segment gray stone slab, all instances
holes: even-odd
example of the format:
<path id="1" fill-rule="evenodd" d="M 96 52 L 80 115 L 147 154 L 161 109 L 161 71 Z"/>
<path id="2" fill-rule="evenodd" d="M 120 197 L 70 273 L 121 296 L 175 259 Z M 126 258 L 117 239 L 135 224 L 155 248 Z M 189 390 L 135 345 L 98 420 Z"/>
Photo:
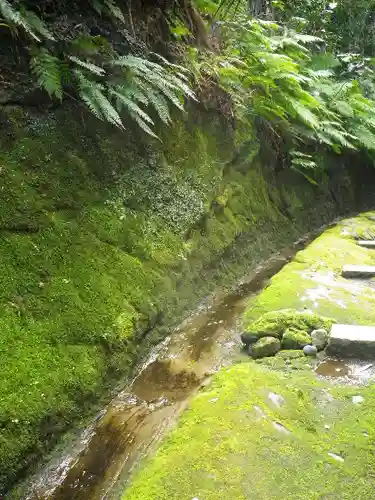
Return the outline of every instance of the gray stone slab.
<path id="1" fill-rule="evenodd" d="M 357 242 L 358 245 L 364 248 L 373 249 L 375 249 L 375 240 L 371 240 L 365 241 L 367 240 L 362 240 Z"/>
<path id="2" fill-rule="evenodd" d="M 344 324 L 336 324 L 332 326 L 329 343 L 327 349 L 328 354 L 345 357 L 353 357 L 366 359 L 371 358 L 375 358 L 375 327 L 371 326 L 346 325 Z"/>
<path id="3" fill-rule="evenodd" d="M 357 265 L 345 265 L 342 270 L 342 273 L 341 273 L 344 278 L 369 278 L 375 276 L 375 266 Z"/>

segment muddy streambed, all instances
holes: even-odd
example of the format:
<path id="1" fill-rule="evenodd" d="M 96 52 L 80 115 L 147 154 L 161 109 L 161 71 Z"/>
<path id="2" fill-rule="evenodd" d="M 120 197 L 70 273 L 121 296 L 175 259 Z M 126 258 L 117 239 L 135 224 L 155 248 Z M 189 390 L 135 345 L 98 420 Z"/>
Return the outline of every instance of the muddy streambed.
<path id="1" fill-rule="evenodd" d="M 281 252 L 258 267 L 234 292 L 224 295 L 219 293 L 209 303 L 200 307 L 197 312 L 176 329 L 171 336 L 155 348 L 130 385 L 120 392 L 112 401 L 94 420 L 64 454 L 53 458 L 45 468 L 32 478 L 25 499 L 80 500 L 119 499 L 132 470 L 139 460 L 155 448 L 158 441 L 175 422 L 193 395 L 209 381 L 211 375 L 221 367 L 237 361 L 246 355 L 240 350 L 239 322 L 249 298 L 263 289 L 270 278 L 280 270 L 312 238 L 308 237 Z M 336 360 L 318 361 L 317 371 L 319 375 L 346 380 L 353 377 L 364 381 L 374 374 L 372 367 L 356 364 L 352 361 L 350 366 Z"/>

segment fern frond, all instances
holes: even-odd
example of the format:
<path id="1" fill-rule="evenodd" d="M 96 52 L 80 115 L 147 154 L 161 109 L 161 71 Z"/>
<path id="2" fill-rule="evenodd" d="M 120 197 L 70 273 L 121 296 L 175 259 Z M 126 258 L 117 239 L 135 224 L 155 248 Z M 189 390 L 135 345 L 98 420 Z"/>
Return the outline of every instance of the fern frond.
<path id="1" fill-rule="evenodd" d="M 94 64 L 87 61 L 84 61 L 79 58 L 75 56 L 68 56 L 69 59 L 81 67 L 89 71 L 94 74 L 98 75 L 99 76 L 104 76 L 106 71 L 102 68 Z"/>
<path id="2" fill-rule="evenodd" d="M 103 85 L 97 83 L 97 82 L 87 79 L 81 71 L 75 69 L 74 73 L 78 82 L 78 88 L 80 96 L 86 105 L 95 116 L 102 120 L 108 121 L 124 131 L 124 128 L 120 116 L 103 92 L 104 90 Z"/>
<path id="3" fill-rule="evenodd" d="M 140 114 L 130 113 L 130 115 L 138 125 L 141 129 L 149 135 L 155 138 L 159 139 L 159 138 L 152 130 L 141 118 L 139 115 Z"/>
<path id="4" fill-rule="evenodd" d="M 364 147 L 367 149 L 371 150 L 375 150 L 375 135 L 373 132 L 363 125 L 359 125 L 357 126 L 352 128 L 351 131 L 357 138 L 362 147 Z"/>
<path id="5" fill-rule="evenodd" d="M 338 101 L 334 101 L 331 106 L 340 114 L 345 117 L 353 117 L 354 113 L 353 109 L 348 102 L 340 100 Z"/>
<path id="6" fill-rule="evenodd" d="M 116 3 L 115 1 L 111 0 L 104 0 L 104 3 L 108 10 L 113 16 L 114 17 L 119 20 L 123 23 L 125 23 L 125 19 L 123 14 L 120 8 Z"/>
<path id="7" fill-rule="evenodd" d="M 170 62 L 165 58 L 159 54 L 154 52 L 151 52 L 152 56 L 153 55 L 162 62 L 164 63 L 164 65 L 175 69 L 180 71 L 183 73 L 188 73 L 190 72 L 189 69 L 181 65 L 178 65 Z"/>
<path id="8" fill-rule="evenodd" d="M 147 86 L 140 78 L 136 78 L 134 83 L 136 84 L 139 89 L 141 89 L 143 94 L 147 95 L 147 104 L 150 104 L 154 108 L 158 115 L 161 120 L 166 124 L 170 124 L 171 120 L 167 101 L 161 94 L 149 86 Z"/>
<path id="9" fill-rule="evenodd" d="M 310 127 L 314 129 L 319 127 L 319 120 L 317 116 L 309 109 L 296 99 L 290 98 L 289 103 L 296 113 L 299 118 Z"/>
<path id="10" fill-rule="evenodd" d="M 51 32 L 48 29 L 46 25 L 41 18 L 40 18 L 33 12 L 25 9 L 21 9 L 20 13 L 23 18 L 32 31 L 39 34 L 46 39 L 53 41 L 55 41 L 55 39 Z"/>
<path id="11" fill-rule="evenodd" d="M 131 114 L 132 116 L 137 115 L 144 121 L 149 123 L 152 125 L 154 124 L 153 120 L 131 99 L 127 95 L 126 88 L 119 86 L 109 89 L 110 94 L 116 98 L 118 104 L 117 108 L 125 107 Z"/>
<path id="12" fill-rule="evenodd" d="M 60 100 L 62 100 L 63 95 L 61 63 L 59 59 L 51 54 L 44 48 L 39 49 L 34 49 L 32 59 L 31 57 L 30 65 L 32 73 L 36 76 L 38 85 L 46 91 L 51 97 L 54 96 Z"/>
<path id="13" fill-rule="evenodd" d="M 162 95 L 157 93 L 152 90 L 150 90 L 148 95 L 150 103 L 153 107 L 157 113 L 160 119 L 167 125 L 171 124 L 171 119 L 167 102 Z"/>
<path id="14" fill-rule="evenodd" d="M 182 111 L 184 111 L 184 107 L 180 100 L 171 87 L 168 83 L 157 77 L 149 75 L 147 81 L 149 85 L 151 84 L 154 88 L 161 92 L 169 101 Z"/>
<path id="15" fill-rule="evenodd" d="M 41 41 L 28 22 L 18 9 L 17 11 L 7 0 L 0 0 L 0 11 L 1 15 L 5 21 L 12 23 L 17 26 L 22 27 L 26 32 L 26 33 L 39 42 Z"/>

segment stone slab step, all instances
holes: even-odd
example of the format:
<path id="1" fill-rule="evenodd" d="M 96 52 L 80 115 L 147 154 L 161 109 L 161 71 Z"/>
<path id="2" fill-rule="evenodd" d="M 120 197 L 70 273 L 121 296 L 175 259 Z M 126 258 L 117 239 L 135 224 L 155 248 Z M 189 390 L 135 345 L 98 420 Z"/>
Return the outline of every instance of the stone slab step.
<path id="1" fill-rule="evenodd" d="M 369 240 L 367 241 L 365 240 L 361 240 L 357 242 L 358 245 L 364 248 L 373 249 L 375 249 L 375 240 Z"/>
<path id="2" fill-rule="evenodd" d="M 328 354 L 343 357 L 353 357 L 365 359 L 375 358 L 375 326 L 364 326 L 340 324 L 334 324 L 331 331 L 329 343 L 327 349 Z"/>
<path id="3" fill-rule="evenodd" d="M 375 276 L 375 266 L 357 265 L 345 265 L 344 267 L 343 265 L 342 273 L 341 273 L 344 278 L 369 278 Z"/>

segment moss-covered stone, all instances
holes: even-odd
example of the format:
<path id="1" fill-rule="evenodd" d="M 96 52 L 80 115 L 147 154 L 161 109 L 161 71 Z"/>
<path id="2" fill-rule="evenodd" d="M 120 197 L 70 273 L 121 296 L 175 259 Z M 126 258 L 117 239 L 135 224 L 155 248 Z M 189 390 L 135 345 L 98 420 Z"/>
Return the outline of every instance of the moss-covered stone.
<path id="1" fill-rule="evenodd" d="M 256 336 L 259 338 L 266 336 L 272 336 L 281 339 L 285 331 L 289 328 L 291 328 L 309 333 L 318 328 L 330 328 L 333 322 L 331 319 L 325 318 L 313 313 L 304 311 L 289 310 L 280 310 L 268 312 L 249 324 L 246 328 L 246 333 L 250 336 Z"/>
<path id="2" fill-rule="evenodd" d="M 311 344 L 312 340 L 310 335 L 306 331 L 297 329 L 299 328 L 289 327 L 284 332 L 282 338 L 282 349 L 301 349 L 305 346 Z"/>
<path id="3" fill-rule="evenodd" d="M 256 359 L 275 355 L 281 348 L 281 344 L 279 340 L 274 337 L 263 337 L 254 344 L 249 347 L 249 352 L 254 359 Z"/>
<path id="4" fill-rule="evenodd" d="M 304 250 L 298 252 L 294 260 L 288 264 L 276 275 L 271 279 L 270 284 L 262 293 L 250 300 L 244 318 L 245 324 L 251 325 L 264 315 L 269 313 L 273 315 L 275 311 L 286 307 L 301 310 L 305 309 L 313 311 L 315 315 L 333 318 L 338 322 L 352 324 L 375 325 L 375 299 L 372 287 L 364 281 L 360 283 L 354 283 L 341 277 L 341 270 L 344 265 L 360 263 L 364 265 L 375 265 L 375 256 L 374 251 L 357 246 L 356 236 L 358 228 L 369 227 L 375 227 L 375 223 L 369 219 L 369 213 L 357 217 L 341 221 L 334 227 L 327 230 Z M 318 326 L 330 331 L 329 324 Z"/>

